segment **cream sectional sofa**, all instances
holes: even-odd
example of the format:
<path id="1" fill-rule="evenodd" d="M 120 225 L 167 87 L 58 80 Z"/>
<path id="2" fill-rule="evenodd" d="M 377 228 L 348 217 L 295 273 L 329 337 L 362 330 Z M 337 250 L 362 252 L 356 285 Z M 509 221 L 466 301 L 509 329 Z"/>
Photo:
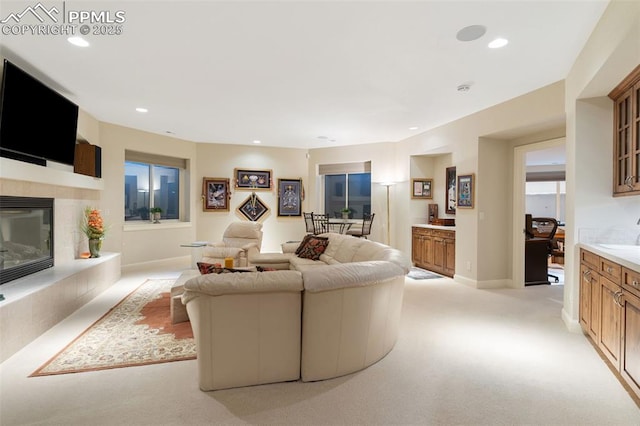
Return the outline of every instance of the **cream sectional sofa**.
<path id="1" fill-rule="evenodd" d="M 277 271 L 203 275 L 188 279 L 184 284 L 183 302 L 186 306 L 196 340 L 200 389 L 205 391 L 233 387 L 294 380 L 312 381 L 341 376 L 361 370 L 383 358 L 393 347 L 397 339 L 401 313 L 405 276 L 410 267 L 409 259 L 399 251 L 379 243 L 340 234 L 323 234 L 330 242 L 319 260 L 300 259 L 292 253 L 298 244 L 285 245 L 283 254 L 268 261 L 267 265 L 280 264 L 282 269 Z"/>

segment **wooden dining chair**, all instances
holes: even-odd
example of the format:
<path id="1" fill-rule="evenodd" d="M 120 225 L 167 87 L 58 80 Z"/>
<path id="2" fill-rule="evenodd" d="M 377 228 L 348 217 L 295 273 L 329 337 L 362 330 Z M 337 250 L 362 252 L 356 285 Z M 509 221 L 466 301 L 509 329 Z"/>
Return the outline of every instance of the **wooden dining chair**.
<path id="1" fill-rule="evenodd" d="M 363 216 L 363 220 L 362 227 L 357 229 L 351 229 L 345 232 L 347 234 L 356 237 L 363 238 L 367 239 L 367 236 L 370 235 L 372 223 L 375 215 L 375 213 L 368 214 L 366 212 Z"/>

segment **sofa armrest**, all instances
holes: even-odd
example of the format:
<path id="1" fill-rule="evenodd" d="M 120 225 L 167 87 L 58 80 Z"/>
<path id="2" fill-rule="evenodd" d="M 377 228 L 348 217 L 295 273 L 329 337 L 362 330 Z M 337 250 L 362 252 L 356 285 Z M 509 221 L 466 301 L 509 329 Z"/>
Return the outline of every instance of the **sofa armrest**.
<path id="1" fill-rule="evenodd" d="M 293 242 L 286 242 L 281 244 L 283 254 L 284 253 L 295 253 L 295 252 L 300 245 L 301 241 L 295 241 Z"/>
<path id="2" fill-rule="evenodd" d="M 364 262 L 358 262 L 320 266 L 302 271 L 305 291 L 312 292 L 312 293 L 333 290 L 341 288 L 360 287 L 378 283 L 391 278 L 405 275 L 403 268 L 391 262 L 385 261 L 368 261 Z"/>
<path id="3" fill-rule="evenodd" d="M 202 275 L 188 280 L 184 285 L 184 292 L 182 295 L 182 303 L 186 305 L 189 301 L 202 296 L 218 296 L 232 294 L 264 293 L 271 292 L 299 292 L 303 291 L 302 273 L 295 271 L 289 270 L 285 271 L 255 272 L 211 274 Z"/>

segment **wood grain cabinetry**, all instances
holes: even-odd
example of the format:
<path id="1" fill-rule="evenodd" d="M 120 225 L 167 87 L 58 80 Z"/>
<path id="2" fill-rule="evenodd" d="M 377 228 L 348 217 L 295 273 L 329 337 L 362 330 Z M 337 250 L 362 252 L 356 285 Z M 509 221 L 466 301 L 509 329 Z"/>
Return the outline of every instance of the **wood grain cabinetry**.
<path id="1" fill-rule="evenodd" d="M 606 258 L 582 249 L 580 253 L 581 263 L 580 308 L 580 323 L 584 331 L 592 340 L 601 353 L 635 393 L 640 398 L 640 273 L 624 267 Z"/>
<path id="2" fill-rule="evenodd" d="M 412 227 L 412 261 L 418 267 L 452 277 L 455 272 L 455 231 L 420 227 Z"/>
<path id="3" fill-rule="evenodd" d="M 613 180 L 613 196 L 626 195 L 640 195 L 640 65 L 608 95 L 614 102 L 614 132 L 613 136 L 614 146 L 613 169 L 614 173 Z"/>

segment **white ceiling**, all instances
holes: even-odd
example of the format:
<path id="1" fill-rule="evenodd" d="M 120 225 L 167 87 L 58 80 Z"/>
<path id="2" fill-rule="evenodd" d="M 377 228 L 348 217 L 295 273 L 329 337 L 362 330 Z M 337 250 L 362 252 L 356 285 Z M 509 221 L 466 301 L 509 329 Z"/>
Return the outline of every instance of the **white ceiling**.
<path id="1" fill-rule="evenodd" d="M 65 36 L 0 35 L 1 54 L 63 92 L 97 119 L 160 134 L 173 133 L 175 137 L 198 142 L 248 144 L 261 139 L 262 145 L 309 148 L 400 140 L 565 78 L 576 57 L 606 7 L 608 0 L 538 1 L 330 1 L 207 1 L 64 2 L 67 10 L 125 11 L 122 35 L 87 35 L 91 47 L 79 48 L 68 43 Z M 455 35 L 462 27 L 477 24 L 487 26 L 487 33 L 477 41 L 459 42 Z M 0 20 L 36 2 L 1 1 Z M 503 36 L 511 42 L 503 49 L 487 49 L 488 41 Z M 472 85 L 468 93 L 459 93 L 456 88 L 463 83 Z M 150 109 L 145 115 L 134 111 L 139 105 Z M 43 1 L 46 6 L 63 3 Z"/>

